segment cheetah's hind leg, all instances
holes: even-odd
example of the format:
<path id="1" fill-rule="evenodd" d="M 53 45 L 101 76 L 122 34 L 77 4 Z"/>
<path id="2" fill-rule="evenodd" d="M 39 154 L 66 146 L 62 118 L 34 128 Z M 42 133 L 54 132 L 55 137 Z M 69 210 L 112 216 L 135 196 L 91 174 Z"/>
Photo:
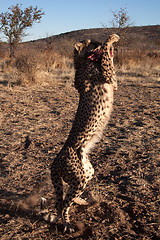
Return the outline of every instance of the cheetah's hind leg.
<path id="1" fill-rule="evenodd" d="M 69 212 L 70 208 L 74 202 L 75 200 L 79 199 L 86 185 L 85 179 L 82 173 L 84 172 L 82 170 L 80 173 L 80 176 L 75 176 L 74 182 L 71 182 L 69 186 L 69 188 L 64 200 L 64 206 L 62 215 L 64 224 L 64 232 L 71 232 L 69 233 L 75 232 L 76 229 L 75 226 L 70 223 L 70 216 Z M 86 200 L 82 200 L 83 202 Z"/>
<path id="2" fill-rule="evenodd" d="M 78 197 L 74 199 L 74 201 L 76 204 L 83 205 L 88 205 L 89 203 L 85 200 L 80 197 Z"/>
<path id="3" fill-rule="evenodd" d="M 96 203 L 97 201 L 92 195 L 89 191 L 89 193 L 87 193 L 87 198 L 86 196 L 84 200 L 82 196 L 81 198 L 80 196 L 76 198 L 73 199 L 76 204 L 86 206 L 90 206 Z"/>

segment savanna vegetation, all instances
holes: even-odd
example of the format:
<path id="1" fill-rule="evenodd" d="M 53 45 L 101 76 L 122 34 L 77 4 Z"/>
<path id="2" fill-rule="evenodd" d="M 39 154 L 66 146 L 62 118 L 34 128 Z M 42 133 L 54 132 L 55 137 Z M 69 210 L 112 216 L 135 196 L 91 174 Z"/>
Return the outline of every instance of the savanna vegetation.
<path id="1" fill-rule="evenodd" d="M 52 209 L 54 202 L 54 190 L 50 178 L 50 172 L 49 167 L 54 158 L 63 145 L 70 130 L 78 103 L 78 94 L 74 87 L 73 47 L 75 42 L 89 37 L 103 43 L 109 34 L 114 33 L 122 34 L 117 28 L 106 28 L 75 31 L 35 41 L 17 44 L 14 53 L 14 57 L 10 58 L 10 49 L 7 43 L 0 42 L 0 140 L 0 236 L 2 240 L 25 239 L 80 239 L 95 240 L 99 239 L 122 240 L 158 240 L 160 236 L 159 220 L 160 202 L 160 171 L 159 150 L 160 146 L 159 137 L 159 123 L 160 119 L 159 110 L 160 99 L 159 95 L 160 63 L 160 26 L 134 27 L 127 27 L 123 33 L 123 40 L 115 46 L 115 65 L 118 83 L 118 89 L 115 93 L 114 109 L 108 126 L 101 141 L 97 144 L 90 157 L 95 170 L 95 177 L 87 186 L 84 197 L 88 196 L 90 191 L 96 203 L 87 207 L 73 206 L 71 210 L 71 221 L 77 225 L 78 231 L 72 235 L 68 234 L 63 235 L 61 221 L 56 227 L 43 221 L 39 213 L 40 203 L 40 196 L 47 197 L 49 209 Z"/>

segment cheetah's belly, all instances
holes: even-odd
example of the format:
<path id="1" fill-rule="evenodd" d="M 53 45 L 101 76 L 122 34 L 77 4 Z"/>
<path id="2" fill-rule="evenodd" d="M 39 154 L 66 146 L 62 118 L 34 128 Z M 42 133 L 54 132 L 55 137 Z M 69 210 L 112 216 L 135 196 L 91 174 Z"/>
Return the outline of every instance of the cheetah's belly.
<path id="1" fill-rule="evenodd" d="M 94 170 L 92 165 L 88 159 L 85 153 L 83 153 L 82 162 L 85 174 L 85 176 L 87 181 L 92 179 L 92 178 L 94 174 Z"/>

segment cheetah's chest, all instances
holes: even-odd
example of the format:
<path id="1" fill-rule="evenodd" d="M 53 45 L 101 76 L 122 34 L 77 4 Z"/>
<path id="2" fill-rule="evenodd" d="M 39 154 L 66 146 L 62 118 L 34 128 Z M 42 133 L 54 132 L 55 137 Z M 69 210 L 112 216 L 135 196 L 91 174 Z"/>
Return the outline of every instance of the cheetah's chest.
<path id="1" fill-rule="evenodd" d="M 94 170 L 87 156 L 90 152 L 90 150 L 94 147 L 95 143 L 99 141 L 103 133 L 105 127 L 108 122 L 110 114 L 112 109 L 113 99 L 113 86 L 112 86 L 108 84 L 104 84 L 104 86 L 100 89 L 95 89 L 93 100 L 94 103 L 92 115 L 90 119 L 90 122 L 88 122 L 88 128 L 91 129 L 87 132 L 87 136 L 83 144 L 82 149 L 82 162 L 86 177 L 89 181 L 91 179 L 94 173 Z M 98 97 L 97 103 L 95 100 L 94 102 L 94 100 L 97 93 Z"/>

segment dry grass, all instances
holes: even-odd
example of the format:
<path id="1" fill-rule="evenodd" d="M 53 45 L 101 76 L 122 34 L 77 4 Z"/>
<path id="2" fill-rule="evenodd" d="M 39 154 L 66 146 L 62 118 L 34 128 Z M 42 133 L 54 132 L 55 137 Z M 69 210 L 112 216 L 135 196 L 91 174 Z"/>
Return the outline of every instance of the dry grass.
<path id="1" fill-rule="evenodd" d="M 48 200 L 49 209 L 52 209 L 54 202 L 54 191 L 51 183 L 49 166 L 67 138 L 78 103 L 78 95 L 73 86 L 74 72 L 72 59 L 59 55 L 52 51 L 47 52 L 43 50 L 38 52 L 33 49 L 17 52 L 16 60 L 10 61 L 5 54 L 1 59 L 0 88 L 1 105 L 0 110 L 0 172 L 0 208 L 0 236 L 2 240 L 21 239 L 52 239 L 57 240 L 64 239 L 95 240 L 99 239 L 144 240 L 158 240 L 160 235 L 159 222 L 159 192 L 160 188 L 159 171 L 159 149 L 160 145 L 158 136 L 159 128 L 159 77 L 150 77 L 156 70 L 159 74 L 159 56 L 149 55 L 147 51 L 142 59 L 139 54 L 128 53 L 116 60 L 116 68 L 119 72 L 118 81 L 118 90 L 115 94 L 114 110 L 110 121 L 103 138 L 91 154 L 91 161 L 95 169 L 95 178 L 87 185 L 85 196 L 90 192 L 97 199 L 97 203 L 88 207 L 73 206 L 71 210 L 71 221 L 77 225 L 78 231 L 73 235 L 63 235 L 61 222 L 55 227 L 44 222 L 39 214 L 39 197 L 44 195 Z"/>
<path id="2" fill-rule="evenodd" d="M 117 71 L 118 73 L 130 76 L 143 77 L 155 77 L 160 78 L 160 52 L 156 51 L 141 50 L 135 49 L 134 51 L 128 50 L 122 50 L 124 51 L 119 50 L 119 54 L 115 56 L 115 60 Z"/>
<path id="3" fill-rule="evenodd" d="M 35 83 L 33 84 L 38 84 L 43 85 L 48 84 L 52 82 L 52 77 L 57 76 L 57 72 L 58 73 L 60 78 L 69 78 L 74 75 L 73 61 L 68 58 L 57 54 L 51 55 L 46 57 L 46 54 L 42 53 L 38 53 L 35 51 L 30 50 L 30 52 L 24 52 L 24 51 L 17 54 L 15 58 L 11 60 L 6 57 L 0 60 L 1 64 L 1 72 L 5 74 L 7 79 L 4 81 L 10 85 L 15 84 L 29 85 Z"/>
<path id="4" fill-rule="evenodd" d="M 81 240 L 86 239 L 90 240 L 105 239 L 135 239 L 142 240 L 159 239 L 159 161 L 158 157 L 160 144 L 158 140 L 159 124 L 159 84 L 157 80 L 139 79 L 129 79 L 122 77 L 118 82 L 118 90 L 115 94 L 114 110 L 108 127 L 105 132 L 102 140 L 96 147 L 91 155 L 91 161 L 95 169 L 95 178 L 87 185 L 85 196 L 90 192 L 97 197 L 97 204 L 87 207 L 73 206 L 71 210 L 71 221 L 78 226 L 78 232 L 71 236 L 69 234 L 63 235 L 61 221 L 56 227 L 44 222 L 39 214 L 40 201 L 38 197 L 43 196 L 48 199 L 49 210 L 53 208 L 54 200 L 54 191 L 51 183 L 49 166 L 64 143 L 70 129 L 78 103 L 78 95 L 73 86 L 73 78 L 62 78 L 62 71 L 59 76 L 59 69 L 54 77 L 52 72 L 47 73 L 53 79 L 47 86 L 38 84 L 23 86 L 13 86 L 9 88 L 3 84 L 4 73 L 0 73 L 1 80 L 0 89 L 1 106 L 0 111 L 1 128 L 0 135 L 1 140 L 0 163 L 0 183 L 1 187 L 0 194 L 0 237 L 5 240 L 18 239 L 52 239 L 57 240 L 64 239 L 68 240 L 72 238 Z"/>
<path id="5" fill-rule="evenodd" d="M 5 51 L 2 58 L 0 58 L 0 64 L 1 70 L 6 76 L 6 84 L 8 80 L 9 86 L 14 80 L 14 84 L 50 84 L 54 76 L 58 74 L 60 78 L 66 79 L 74 76 L 74 71 L 73 62 L 72 58 L 61 55 L 57 53 L 51 48 L 42 47 L 38 46 L 38 48 L 21 48 L 17 49 L 16 55 L 15 59 L 10 60 L 7 56 L 7 52 Z M 133 50 L 123 49 L 119 48 L 117 53 L 115 50 L 115 66 L 117 74 L 119 75 L 131 77 L 150 77 L 160 79 L 160 54 L 158 51 L 138 50 L 137 49 Z"/>

